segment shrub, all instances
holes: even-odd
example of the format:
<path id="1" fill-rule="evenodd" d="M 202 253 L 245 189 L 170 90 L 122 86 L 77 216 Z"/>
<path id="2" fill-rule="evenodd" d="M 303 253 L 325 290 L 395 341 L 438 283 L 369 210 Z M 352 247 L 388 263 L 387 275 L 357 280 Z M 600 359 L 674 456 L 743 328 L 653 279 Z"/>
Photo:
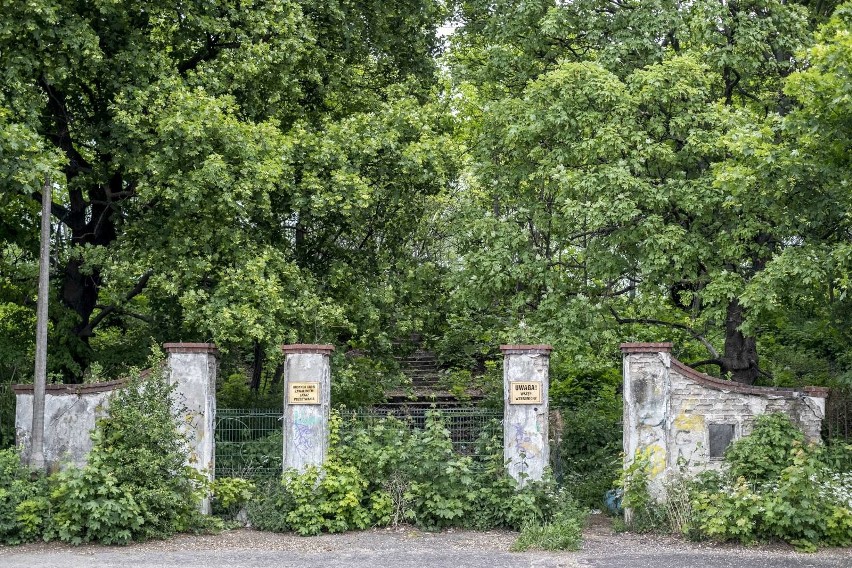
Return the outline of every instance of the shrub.
<path id="1" fill-rule="evenodd" d="M 561 514 L 582 519 L 582 514 L 567 492 L 558 490 L 552 476 L 518 490 L 516 481 L 507 474 L 502 459 L 502 445 L 487 435 L 479 440 L 480 450 L 490 450 L 494 453 L 483 460 L 457 454 L 439 413 L 428 413 L 423 430 L 413 429 L 398 419 L 386 418 L 367 425 L 353 419 L 346 424 L 336 412 L 331 417 L 329 458 L 322 468 L 310 468 L 303 473 L 287 472 L 282 482 L 263 486 L 248 506 L 249 520 L 257 529 L 278 531 L 295 530 L 301 534 L 315 534 L 321 531 L 333 532 L 408 521 L 428 530 L 450 527 L 491 528 L 497 527 L 516 528 L 533 523 L 549 524 Z"/>
<path id="2" fill-rule="evenodd" d="M 771 415 L 757 420 L 753 434 L 735 443 L 726 455 L 726 470 L 720 475 L 703 475 L 695 485 L 692 502 L 697 518 L 697 529 L 706 536 L 747 543 L 762 539 L 777 538 L 788 542 L 802 550 L 813 551 L 820 545 L 845 546 L 852 544 L 852 477 L 846 472 L 835 471 L 830 460 L 826 463 L 826 456 L 835 459 L 823 448 L 815 445 L 807 446 L 802 443 L 803 436 L 784 415 Z"/>
<path id="3" fill-rule="evenodd" d="M 234 519 L 247 504 L 251 499 L 256 489 L 256 485 L 252 481 L 236 477 L 222 477 L 214 480 L 211 487 L 211 504 L 214 513 L 229 519 Z"/>
<path id="4" fill-rule="evenodd" d="M 53 524 L 44 537 L 77 543 L 95 540 L 106 543 L 125 543 L 131 540 L 166 537 L 174 533 L 202 526 L 206 523 L 200 514 L 199 505 L 205 489 L 205 479 L 186 464 L 189 448 L 187 437 L 180 430 L 174 411 L 173 387 L 167 384 L 159 355 L 152 360 L 152 371 L 146 378 L 134 371 L 125 387 L 112 394 L 108 414 L 98 421 L 93 436 L 93 447 L 86 466 L 80 469 L 69 468 L 55 477 L 50 497 L 53 509 Z"/>
<path id="5" fill-rule="evenodd" d="M 786 415 L 779 413 L 757 416 L 752 434 L 734 442 L 726 451 L 725 458 L 731 476 L 735 479 L 741 477 L 754 483 L 766 482 L 777 478 L 783 469 L 791 465 L 793 460 L 794 442 L 801 445 L 804 439 L 803 433 L 794 426 Z"/>
<path id="6" fill-rule="evenodd" d="M 246 508 L 249 521 L 252 527 L 262 531 L 281 532 L 286 532 L 290 530 L 290 526 L 287 521 L 287 513 L 294 508 L 294 502 L 290 494 L 283 490 L 280 479 L 270 479 L 258 485 L 251 499 L 247 503 Z"/>
<path id="7" fill-rule="evenodd" d="M 47 484 L 43 475 L 37 474 L 22 464 L 18 448 L 0 449 L 0 542 L 7 544 L 17 544 L 40 537 L 49 518 L 49 503 L 47 499 Z"/>
<path id="8" fill-rule="evenodd" d="M 614 396 L 588 403 L 580 409 L 569 409 L 559 410 L 555 427 L 568 434 L 561 437 L 559 445 L 554 447 L 552 456 L 557 479 L 572 488 L 572 492 L 583 505 L 589 508 L 602 508 L 605 494 L 611 489 L 621 473 L 622 467 L 621 450 L 622 452 L 621 399 Z"/>
<path id="9" fill-rule="evenodd" d="M 617 484 L 622 489 L 623 495 L 621 505 L 629 514 L 624 514 L 629 529 L 639 532 L 644 532 L 658 530 L 665 524 L 665 510 L 652 497 L 649 490 L 649 483 L 651 466 L 652 452 L 648 451 L 637 451 L 632 460 L 622 471 Z"/>

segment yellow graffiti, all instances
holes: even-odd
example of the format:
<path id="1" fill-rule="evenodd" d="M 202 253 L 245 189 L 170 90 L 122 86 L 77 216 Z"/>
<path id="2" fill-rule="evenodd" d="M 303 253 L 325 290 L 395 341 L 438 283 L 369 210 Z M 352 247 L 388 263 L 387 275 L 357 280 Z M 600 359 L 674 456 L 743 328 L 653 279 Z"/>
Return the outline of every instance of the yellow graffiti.
<path id="1" fill-rule="evenodd" d="M 652 444 L 645 450 L 648 452 L 648 456 L 650 467 L 649 478 L 656 478 L 664 472 L 666 468 L 666 451 L 665 447 L 659 444 Z"/>
<path id="2" fill-rule="evenodd" d="M 704 418 L 700 415 L 693 415 L 682 413 L 675 417 L 673 424 L 676 430 L 689 431 L 704 431 Z"/>

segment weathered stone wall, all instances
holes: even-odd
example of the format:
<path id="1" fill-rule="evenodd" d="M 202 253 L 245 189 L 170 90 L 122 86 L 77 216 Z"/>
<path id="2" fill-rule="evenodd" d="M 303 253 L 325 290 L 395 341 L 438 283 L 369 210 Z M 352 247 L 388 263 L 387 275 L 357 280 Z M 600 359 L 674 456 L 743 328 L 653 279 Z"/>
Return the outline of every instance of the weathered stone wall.
<path id="1" fill-rule="evenodd" d="M 629 461 L 638 451 L 647 452 L 652 465 L 652 479 L 656 480 L 656 488 L 665 472 L 676 470 L 682 462 L 688 471 L 694 472 L 721 466 L 721 457 L 711 457 L 711 429 L 715 453 L 719 456 L 724 449 L 727 432 L 735 440 L 750 433 L 756 417 L 764 413 L 783 412 L 803 430 L 808 440 L 819 442 L 827 389 L 808 387 L 800 390 L 770 387 L 754 387 L 719 379 L 696 371 L 671 357 L 671 343 L 630 343 L 622 345 L 624 360 L 624 450 Z"/>
<path id="2" fill-rule="evenodd" d="M 552 348 L 548 345 L 502 345 L 501 349 L 504 355 L 504 458 L 508 473 L 523 485 L 526 480 L 540 480 L 549 462 L 549 444 L 548 427 L 549 407 L 548 403 L 549 389 L 549 358 Z M 530 386 L 536 390 L 536 397 L 541 402 L 533 403 L 525 402 L 513 403 L 512 384 Z"/>
<path id="3" fill-rule="evenodd" d="M 216 348 L 209 344 L 168 343 L 163 348 L 168 354 L 168 378 L 175 386 L 175 411 L 179 414 L 180 424 L 189 437 L 191 445 L 188 463 L 212 479 L 214 470 L 215 444 L 214 436 L 216 364 Z M 64 464 L 83 466 L 92 447 L 91 433 L 98 419 L 107 412 L 111 393 L 124 385 L 123 381 L 77 385 L 50 385 L 46 386 L 44 448 L 46 463 L 54 469 Z M 24 456 L 28 454 L 31 437 L 33 398 L 33 385 L 15 385 L 17 444 L 24 446 Z"/>
<path id="4" fill-rule="evenodd" d="M 122 380 L 82 385 L 47 385 L 45 395 L 45 410 L 44 457 L 48 468 L 54 470 L 65 465 L 84 466 L 92 446 L 91 433 L 94 429 L 97 419 L 104 415 L 107 409 L 110 396 L 114 390 L 122 386 Z M 15 423 L 17 444 L 22 447 L 24 460 L 28 459 L 32 435 L 33 385 L 17 385 L 13 388 L 16 395 L 16 408 Z"/>

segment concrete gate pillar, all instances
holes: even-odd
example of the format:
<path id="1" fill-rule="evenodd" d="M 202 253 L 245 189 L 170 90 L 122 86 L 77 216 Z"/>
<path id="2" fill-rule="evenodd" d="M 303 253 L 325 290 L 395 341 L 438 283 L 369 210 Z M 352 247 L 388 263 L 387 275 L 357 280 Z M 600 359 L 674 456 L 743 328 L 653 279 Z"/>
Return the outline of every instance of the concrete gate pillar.
<path id="1" fill-rule="evenodd" d="M 504 460 L 509 474 L 523 486 L 527 480 L 540 480 L 549 461 L 548 417 L 549 359 L 552 349 L 551 345 L 501 345 L 504 356 Z"/>
<path id="2" fill-rule="evenodd" d="M 188 435 L 190 446 L 189 464 L 212 481 L 215 474 L 215 432 L 217 357 L 218 349 L 211 343 L 167 343 L 162 347 L 167 354 L 168 374 L 169 384 L 175 385 L 175 411 L 178 415 L 181 428 Z M 202 505 L 202 513 L 210 514 L 210 499 L 205 499 Z"/>
<path id="3" fill-rule="evenodd" d="M 334 350 L 334 345 L 295 344 L 281 346 L 282 351 L 285 355 L 284 388 L 284 422 L 283 426 L 284 448 L 283 470 L 294 468 L 303 472 L 309 465 L 321 466 L 327 454 L 328 446 L 328 426 L 330 406 L 330 355 Z"/>

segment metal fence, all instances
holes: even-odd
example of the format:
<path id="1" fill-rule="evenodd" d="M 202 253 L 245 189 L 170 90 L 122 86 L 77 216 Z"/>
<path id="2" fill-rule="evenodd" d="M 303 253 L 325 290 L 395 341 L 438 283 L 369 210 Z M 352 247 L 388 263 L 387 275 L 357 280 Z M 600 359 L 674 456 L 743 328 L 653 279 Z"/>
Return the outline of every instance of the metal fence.
<path id="1" fill-rule="evenodd" d="M 258 477 L 279 475 L 282 470 L 283 454 L 282 409 L 218 409 L 215 422 L 216 456 L 216 476 Z M 483 435 L 495 439 L 502 443 L 502 411 L 477 407 L 455 407 L 439 409 L 402 405 L 398 406 L 389 405 L 381 407 L 358 410 L 348 410 L 343 413 L 343 430 L 374 426 L 389 417 L 396 418 L 394 424 L 403 425 L 413 429 L 423 429 L 429 412 L 439 412 L 457 453 L 476 457 L 484 450 L 479 441 Z"/>
<path id="2" fill-rule="evenodd" d="M 282 470 L 283 438 L 282 431 L 282 409 L 217 409 L 215 424 L 215 477 L 233 476 L 244 477 L 254 477 L 280 474 Z"/>
<path id="3" fill-rule="evenodd" d="M 826 410 L 824 424 L 824 431 L 826 436 L 830 439 L 842 438 L 848 442 L 852 440 L 852 388 L 832 388 L 829 392 L 828 398 L 826 402 Z"/>

